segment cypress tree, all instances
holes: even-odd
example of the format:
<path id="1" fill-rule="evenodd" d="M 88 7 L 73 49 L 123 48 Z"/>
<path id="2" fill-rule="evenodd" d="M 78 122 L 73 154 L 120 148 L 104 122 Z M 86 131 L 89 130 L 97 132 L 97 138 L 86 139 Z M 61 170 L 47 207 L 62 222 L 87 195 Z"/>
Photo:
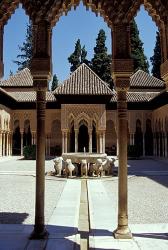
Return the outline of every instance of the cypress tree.
<path id="1" fill-rule="evenodd" d="M 153 75 L 154 76 L 160 79 L 161 79 L 161 74 L 160 70 L 161 62 L 161 54 L 160 41 L 160 37 L 159 32 L 156 32 L 156 42 L 154 50 L 154 54 L 150 59 L 150 60 L 152 64 L 152 71 L 151 71 Z"/>
<path id="2" fill-rule="evenodd" d="M 25 41 L 22 46 L 19 45 L 18 47 L 21 53 L 22 54 L 17 55 L 17 59 L 19 60 L 12 61 L 18 65 L 18 70 L 22 70 L 27 67 L 28 69 L 30 66 L 30 61 L 32 58 L 33 51 L 32 38 L 32 26 L 31 22 L 28 24 L 27 25 L 26 37 Z"/>
<path id="3" fill-rule="evenodd" d="M 75 45 L 75 49 L 73 53 L 68 57 L 68 60 L 71 65 L 70 71 L 72 72 L 74 71 L 80 66 L 81 62 L 81 46 L 80 39 L 78 39 Z"/>
<path id="4" fill-rule="evenodd" d="M 92 70 L 104 81 L 108 84 L 111 89 L 113 87 L 113 83 L 111 75 L 111 55 L 108 55 L 107 52 L 107 48 L 105 44 L 106 38 L 105 31 L 102 29 L 101 29 L 98 34 L 96 41 L 96 45 L 94 48 L 94 56 L 91 62 L 92 62 Z"/>
<path id="5" fill-rule="evenodd" d="M 58 79 L 56 75 L 57 74 L 54 74 L 51 86 L 51 91 L 54 91 L 58 86 Z"/>
<path id="6" fill-rule="evenodd" d="M 83 63 L 88 64 L 86 65 L 90 66 L 90 61 L 86 59 L 87 55 L 87 52 L 85 48 L 85 46 L 81 47 L 80 39 L 78 39 L 75 45 L 75 49 L 73 53 L 69 56 L 68 60 L 71 65 L 70 71 L 72 72 L 74 71 Z"/>
<path id="7" fill-rule="evenodd" d="M 143 44 L 141 40 L 140 40 L 138 28 L 136 23 L 134 19 L 131 23 L 130 27 L 131 37 L 131 55 L 134 61 L 134 71 L 136 71 L 140 69 L 148 73 L 149 73 L 149 64 L 147 60 L 147 58 L 144 53 Z"/>

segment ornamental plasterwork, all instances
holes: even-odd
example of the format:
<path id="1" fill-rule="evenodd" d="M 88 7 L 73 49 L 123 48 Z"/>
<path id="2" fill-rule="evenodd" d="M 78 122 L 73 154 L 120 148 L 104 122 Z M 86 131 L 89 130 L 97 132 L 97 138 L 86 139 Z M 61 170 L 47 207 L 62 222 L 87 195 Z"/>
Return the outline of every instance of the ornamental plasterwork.
<path id="1" fill-rule="evenodd" d="M 101 129 L 105 130 L 106 128 L 106 114 L 105 105 L 99 104 L 95 105 L 87 104 L 62 104 L 61 107 L 61 129 L 69 129 L 69 124 L 71 119 L 72 120 L 74 117 L 74 125 L 75 129 L 78 129 L 79 128 L 79 124 L 82 119 L 86 120 L 86 121 L 88 124 L 88 129 L 91 129 L 93 120 L 96 124 L 97 129 Z"/>

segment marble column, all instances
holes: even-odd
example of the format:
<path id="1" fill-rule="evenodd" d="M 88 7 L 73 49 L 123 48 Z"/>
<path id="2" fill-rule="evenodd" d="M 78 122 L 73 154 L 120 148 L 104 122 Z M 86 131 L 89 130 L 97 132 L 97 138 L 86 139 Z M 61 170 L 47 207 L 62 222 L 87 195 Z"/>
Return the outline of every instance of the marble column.
<path id="1" fill-rule="evenodd" d="M 105 152 L 105 130 L 103 133 L 103 150 L 102 150 L 104 154 Z"/>
<path id="2" fill-rule="evenodd" d="M 2 137 L 2 156 L 5 156 L 5 151 L 6 143 L 5 136 L 5 132 L 3 132 Z"/>
<path id="3" fill-rule="evenodd" d="M 143 132 L 143 156 L 145 156 L 145 134 Z"/>
<path id="4" fill-rule="evenodd" d="M 67 149 L 68 143 L 68 132 L 66 130 L 65 135 L 65 153 L 67 153 L 68 147 Z"/>
<path id="5" fill-rule="evenodd" d="M 168 149 L 167 138 L 167 134 L 165 132 L 165 156 L 167 159 L 168 155 Z"/>
<path id="6" fill-rule="evenodd" d="M 2 132 L 0 130 L 0 157 L 2 157 Z"/>
<path id="7" fill-rule="evenodd" d="M 36 188 L 35 209 L 35 221 L 34 230 L 30 237 L 32 239 L 42 239 L 46 237 L 47 236 L 47 232 L 45 228 L 44 221 L 44 205 L 45 183 L 45 125 L 46 103 L 46 88 L 40 88 L 38 87 L 36 91 L 36 108 L 37 114 L 36 112 L 37 118 L 37 136 L 36 141 L 37 139 L 36 150 Z M 41 81 L 39 79 L 39 87 Z"/>
<path id="8" fill-rule="evenodd" d="M 65 153 L 65 141 L 64 132 L 62 132 L 62 153 Z"/>
<path id="9" fill-rule="evenodd" d="M 132 238 L 131 232 L 130 231 L 128 227 L 128 201 L 127 195 L 128 197 L 127 178 L 127 125 L 128 127 L 127 118 L 127 110 L 126 93 L 127 93 L 125 89 L 119 89 L 117 92 L 117 103 L 118 125 L 118 138 L 119 168 L 118 172 L 119 180 L 119 185 L 118 189 L 119 193 L 118 202 L 118 227 L 115 232 L 115 238 Z"/>
<path id="10" fill-rule="evenodd" d="M 100 151 L 99 146 L 99 133 L 97 131 L 97 153 L 101 152 Z"/>
<path id="11" fill-rule="evenodd" d="M 89 133 L 89 153 L 92 153 L 92 130 L 90 130 Z"/>
<path id="12" fill-rule="evenodd" d="M 21 131 L 21 156 L 23 156 L 23 131 Z"/>
<path id="13" fill-rule="evenodd" d="M 78 152 L 78 134 L 79 132 L 76 128 L 75 130 L 75 152 Z"/>
<path id="14" fill-rule="evenodd" d="M 6 156 L 9 156 L 9 132 L 6 132 Z"/>
<path id="15" fill-rule="evenodd" d="M 103 139 L 102 141 L 103 138 L 102 133 L 101 131 L 99 134 L 99 149 L 100 151 L 98 152 L 102 153 L 103 151 L 103 147 L 102 143 Z"/>

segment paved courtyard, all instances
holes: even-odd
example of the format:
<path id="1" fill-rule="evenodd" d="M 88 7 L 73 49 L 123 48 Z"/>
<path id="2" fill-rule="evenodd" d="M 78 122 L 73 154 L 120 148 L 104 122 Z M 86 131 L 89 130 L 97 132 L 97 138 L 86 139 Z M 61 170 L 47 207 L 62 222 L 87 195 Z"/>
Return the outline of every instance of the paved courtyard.
<path id="1" fill-rule="evenodd" d="M 90 227 L 88 240 L 90 249 L 152 249 L 168 249 L 168 198 L 168 165 L 166 161 L 148 160 L 128 161 L 128 188 L 129 224 L 134 236 L 134 240 L 129 240 L 124 242 L 115 240 L 112 236 L 112 231 L 117 227 L 117 219 L 118 177 L 109 177 L 100 179 L 88 179 L 87 184 L 88 191 L 89 221 Z M 32 229 L 34 222 L 35 190 L 35 161 L 29 161 L 5 158 L 0 160 L 0 225 L 0 242 L 0 250 L 39 249 L 67 249 L 83 249 L 79 248 L 80 242 L 80 233 L 78 227 L 80 218 L 81 194 L 81 179 L 69 179 L 52 177 L 46 176 L 45 216 L 46 222 L 49 226 L 50 238 L 47 243 L 25 243 Z M 46 171 L 53 171 L 53 164 L 51 159 L 46 162 Z M 14 247 L 16 239 L 20 239 L 21 245 Z M 15 235 L 11 234 L 12 228 L 15 233 L 18 229 L 19 234 Z M 19 236 L 20 232 L 24 232 L 24 237 Z M 64 234 L 67 229 L 69 233 Z M 10 244 L 8 238 L 12 239 Z M 66 237 L 70 237 L 68 241 Z"/>

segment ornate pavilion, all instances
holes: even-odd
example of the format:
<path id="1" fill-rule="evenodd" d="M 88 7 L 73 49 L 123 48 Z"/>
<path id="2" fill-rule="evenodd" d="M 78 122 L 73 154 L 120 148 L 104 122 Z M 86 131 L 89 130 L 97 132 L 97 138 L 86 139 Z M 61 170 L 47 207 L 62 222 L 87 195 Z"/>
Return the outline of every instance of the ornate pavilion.
<path id="1" fill-rule="evenodd" d="M 0 0 L 0 78 L 2 78 L 4 66 L 3 61 L 3 36 L 4 26 L 20 3 L 31 20 L 33 27 L 33 55 L 30 67 L 32 82 L 30 87 L 29 77 L 25 78 L 27 85 L 17 81 L 21 85 L 23 94 L 17 91 L 19 87 L 3 86 L 4 82 L 2 82 L 0 93 L 1 111 L 1 134 L 3 143 L 2 154 L 12 153 L 12 132 L 20 134 L 21 140 L 21 150 L 24 143 L 30 143 L 30 137 L 36 145 L 37 152 L 36 156 L 36 190 L 35 223 L 31 238 L 40 239 L 47 237 L 47 231 L 45 227 L 44 209 L 45 187 L 45 152 L 52 149 L 54 139 L 48 134 L 49 138 L 45 137 L 45 132 L 53 134 L 60 130 L 59 139 L 56 146 L 63 145 L 63 151 L 72 149 L 71 141 L 75 140 L 75 150 L 80 150 L 83 146 L 80 136 L 82 132 L 88 135 L 85 142 L 88 150 L 95 150 L 99 151 L 110 150 L 113 145 L 117 145 L 119 162 L 118 195 L 118 226 L 114 233 L 115 238 L 133 238 L 128 225 L 127 178 L 127 144 L 134 144 L 139 137 L 141 154 L 155 154 L 166 157 L 167 139 L 167 109 L 168 71 L 168 2 L 164 0 L 82 0 L 84 6 L 97 14 L 101 15 L 111 30 L 112 38 L 112 68 L 115 91 L 113 92 L 100 80 L 99 91 L 96 87 L 94 79 L 89 83 L 81 78 L 82 84 L 79 89 L 69 87 L 77 87 L 77 80 L 73 79 L 74 85 L 71 86 L 72 76 L 53 93 L 49 93 L 47 90 L 52 71 L 52 29 L 59 20 L 60 16 L 67 13 L 72 7 L 76 8 L 81 0 L 43 0 L 39 1 L 31 0 Z M 161 76 L 165 83 L 156 81 L 156 84 L 145 85 L 147 81 L 133 81 L 138 74 L 142 75 L 142 79 L 154 79 L 141 72 L 132 75 L 133 69 L 133 61 L 131 57 L 130 40 L 130 22 L 134 17 L 142 4 L 155 22 L 158 27 L 160 34 L 162 60 L 161 69 Z M 153 146 L 148 153 L 147 146 L 148 140 L 144 138 L 149 136 Z M 108 132 L 113 140 L 108 142 Z M 62 128 L 55 130 L 58 125 Z M 81 119 L 79 113 L 84 116 Z M 26 71 L 21 72 L 27 75 Z M 86 68 L 82 65 L 81 69 Z M 79 69 L 74 75 L 78 74 Z"/>
<path id="2" fill-rule="evenodd" d="M 82 64 L 70 77 L 57 87 L 54 92 L 47 91 L 46 96 L 47 100 L 46 109 L 46 127 L 45 134 L 46 156 L 54 156 L 61 153 L 74 152 L 83 152 L 85 146 L 86 151 L 92 153 L 92 152 L 113 154 L 117 154 L 117 106 L 116 91 L 110 89 L 87 65 Z M 141 156 L 155 156 L 168 157 L 168 94 L 165 88 L 164 82 L 140 70 L 131 76 L 129 93 L 127 93 L 128 111 L 128 145 L 136 145 L 139 149 Z M 8 79 L 0 82 L 0 119 L 1 123 L 0 148 L 0 156 L 23 154 L 23 146 L 36 144 L 36 94 L 33 88 L 33 80 L 29 70 L 27 68 Z"/>

